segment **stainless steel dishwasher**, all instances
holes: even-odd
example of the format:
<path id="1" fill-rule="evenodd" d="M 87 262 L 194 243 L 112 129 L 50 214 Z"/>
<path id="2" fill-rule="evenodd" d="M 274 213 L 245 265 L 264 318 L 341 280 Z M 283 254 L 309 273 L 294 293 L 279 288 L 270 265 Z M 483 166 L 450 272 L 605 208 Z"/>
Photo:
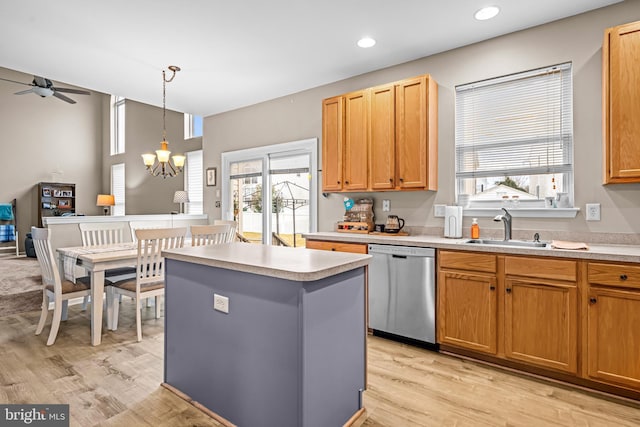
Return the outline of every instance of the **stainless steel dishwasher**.
<path id="1" fill-rule="evenodd" d="M 367 251 L 373 258 L 369 265 L 368 291 L 369 295 L 369 327 L 375 331 L 380 331 L 429 343 L 435 345 L 435 249 L 431 248 L 370 244 Z"/>

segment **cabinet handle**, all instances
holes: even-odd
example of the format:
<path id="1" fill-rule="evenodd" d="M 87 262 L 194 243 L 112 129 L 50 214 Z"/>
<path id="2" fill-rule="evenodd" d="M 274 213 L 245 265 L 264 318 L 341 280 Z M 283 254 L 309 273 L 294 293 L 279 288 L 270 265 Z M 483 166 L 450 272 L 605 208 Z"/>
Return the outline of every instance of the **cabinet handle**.
<path id="1" fill-rule="evenodd" d="M 402 183 L 404 180 L 403 178 L 399 178 L 399 179 Z"/>
<path id="2" fill-rule="evenodd" d="M 589 301 L 591 304 L 595 304 L 597 301 L 598 300 L 594 297 L 591 297 L 589 300 Z"/>
<path id="3" fill-rule="evenodd" d="M 350 181 L 345 181 L 345 185 L 346 183 L 348 186 L 349 182 Z"/>
<path id="4" fill-rule="evenodd" d="M 337 184 L 340 184 L 340 181 L 337 181 Z"/>
<path id="5" fill-rule="evenodd" d="M 512 289 L 510 288 L 506 288 L 506 292 L 509 293 L 511 293 Z"/>
<path id="6" fill-rule="evenodd" d="M 336 248 L 332 247 L 331 250 L 332 251 L 336 251 Z"/>
<path id="7" fill-rule="evenodd" d="M 628 276 L 626 274 L 622 274 L 621 276 L 620 274 L 620 279 L 624 281 L 628 279 Z"/>
<path id="8" fill-rule="evenodd" d="M 495 286 L 490 286 L 490 290 L 493 291 L 496 289 Z"/>
<path id="9" fill-rule="evenodd" d="M 393 178 L 390 178 L 389 181 L 392 182 L 393 182 Z"/>

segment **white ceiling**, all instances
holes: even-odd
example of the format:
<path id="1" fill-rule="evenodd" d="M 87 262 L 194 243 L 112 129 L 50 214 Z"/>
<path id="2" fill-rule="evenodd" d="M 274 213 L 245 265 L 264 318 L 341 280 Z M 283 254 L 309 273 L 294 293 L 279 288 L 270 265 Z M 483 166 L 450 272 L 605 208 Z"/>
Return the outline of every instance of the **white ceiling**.
<path id="1" fill-rule="evenodd" d="M 154 105 L 162 105 L 162 69 L 175 64 L 182 68 L 173 82 L 167 85 L 167 108 L 206 116 L 282 96 L 548 22 L 615 3 L 620 0 L 462 0 L 239 0 L 235 1 L 209 0 L 170 1 L 164 0 L 1 0 L 0 5 L 0 66 L 48 78 L 58 83 L 65 83 Z M 475 21 L 473 12 L 488 4 L 500 5 L 501 13 L 490 21 Z M 377 39 L 377 45 L 368 49 L 357 48 L 356 41 L 364 35 Z M 20 89 L 4 84 L 3 88 Z"/>

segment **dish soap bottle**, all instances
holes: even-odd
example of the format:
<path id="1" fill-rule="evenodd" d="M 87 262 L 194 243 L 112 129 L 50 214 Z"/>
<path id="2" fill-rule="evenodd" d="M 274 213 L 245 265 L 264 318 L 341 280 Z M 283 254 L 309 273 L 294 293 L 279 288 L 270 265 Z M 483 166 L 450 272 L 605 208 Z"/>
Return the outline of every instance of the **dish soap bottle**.
<path id="1" fill-rule="evenodd" d="M 471 231 L 471 238 L 474 239 L 479 239 L 480 235 L 480 230 L 479 226 L 477 222 L 477 218 L 473 218 L 472 220 Z"/>

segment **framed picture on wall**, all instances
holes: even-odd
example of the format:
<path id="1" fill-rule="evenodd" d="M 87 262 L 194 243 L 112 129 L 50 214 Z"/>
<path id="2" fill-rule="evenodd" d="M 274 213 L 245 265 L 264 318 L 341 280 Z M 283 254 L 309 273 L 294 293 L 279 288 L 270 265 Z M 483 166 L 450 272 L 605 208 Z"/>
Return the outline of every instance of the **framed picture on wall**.
<path id="1" fill-rule="evenodd" d="M 206 182 L 207 186 L 216 186 L 217 184 L 216 178 L 217 168 L 213 167 L 215 168 L 208 168 L 206 171 Z"/>
<path id="2" fill-rule="evenodd" d="M 45 197 L 51 197 L 51 189 L 49 188 L 43 188 L 42 191 L 42 196 Z"/>
<path id="3" fill-rule="evenodd" d="M 68 200 L 59 200 L 58 203 L 58 208 L 61 209 L 68 209 L 72 206 L 70 206 L 70 201 Z"/>

